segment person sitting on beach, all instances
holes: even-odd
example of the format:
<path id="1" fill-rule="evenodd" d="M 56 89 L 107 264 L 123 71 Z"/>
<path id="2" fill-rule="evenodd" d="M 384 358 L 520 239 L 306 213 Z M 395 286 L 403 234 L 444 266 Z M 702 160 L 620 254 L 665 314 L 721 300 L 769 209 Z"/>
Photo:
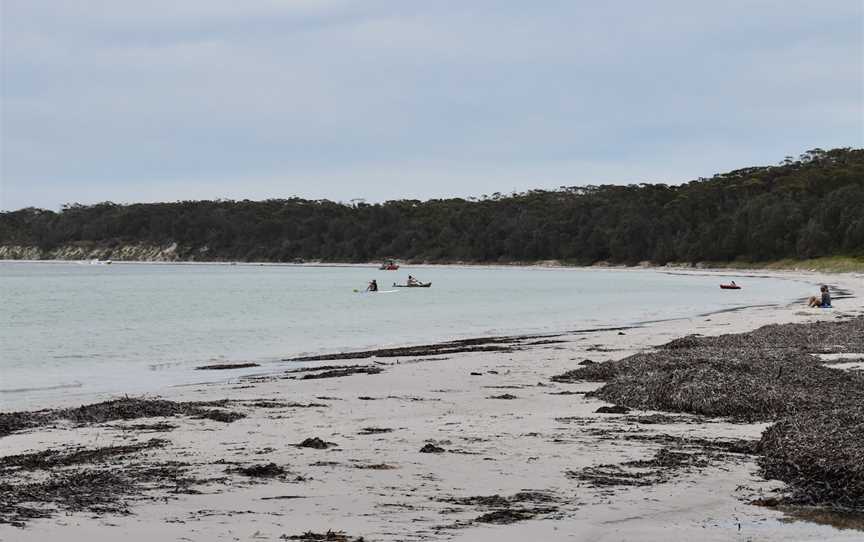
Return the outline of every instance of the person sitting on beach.
<path id="1" fill-rule="evenodd" d="M 378 288 L 377 281 L 373 279 L 369 284 L 367 288 L 367 291 L 373 292 L 377 292 Z"/>
<path id="2" fill-rule="evenodd" d="M 831 298 L 828 287 L 824 285 L 820 287 L 821 297 L 811 296 L 808 301 L 808 306 L 812 308 L 828 308 L 832 307 L 831 302 Z"/>

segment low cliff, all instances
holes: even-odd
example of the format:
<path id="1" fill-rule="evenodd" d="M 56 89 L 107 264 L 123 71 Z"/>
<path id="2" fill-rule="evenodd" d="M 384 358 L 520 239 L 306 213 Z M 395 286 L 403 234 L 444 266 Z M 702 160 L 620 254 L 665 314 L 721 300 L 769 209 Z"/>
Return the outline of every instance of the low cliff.
<path id="1" fill-rule="evenodd" d="M 95 260 L 136 261 L 154 261 L 158 262 L 212 260 L 207 256 L 207 248 L 193 251 L 183 250 L 175 243 L 164 246 L 149 244 L 124 244 L 112 246 L 84 243 L 77 243 L 45 250 L 35 246 L 5 245 L 0 246 L 0 259 L 5 260 Z"/>

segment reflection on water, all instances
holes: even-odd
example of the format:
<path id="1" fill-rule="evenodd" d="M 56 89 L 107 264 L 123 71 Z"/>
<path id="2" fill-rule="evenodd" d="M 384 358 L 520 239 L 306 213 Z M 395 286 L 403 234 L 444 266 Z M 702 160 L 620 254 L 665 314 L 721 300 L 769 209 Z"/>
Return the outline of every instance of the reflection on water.
<path id="1" fill-rule="evenodd" d="M 864 531 L 864 512 L 859 512 L 839 510 L 834 510 L 825 508 L 801 506 L 777 506 L 775 509 L 787 515 L 779 520 L 788 523 L 803 521 L 826 525 L 842 530 L 855 530 Z"/>

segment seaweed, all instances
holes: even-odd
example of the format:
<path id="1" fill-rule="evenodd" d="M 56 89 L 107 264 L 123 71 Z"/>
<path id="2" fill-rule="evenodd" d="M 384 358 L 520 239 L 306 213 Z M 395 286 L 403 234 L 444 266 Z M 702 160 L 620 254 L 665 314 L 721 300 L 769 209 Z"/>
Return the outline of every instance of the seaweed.
<path id="1" fill-rule="evenodd" d="M 788 492 L 783 501 L 788 503 L 812 505 L 830 505 L 864 511 L 864 430 L 864 406 L 857 405 L 825 410 L 818 410 L 796 413 L 783 418 L 763 433 L 760 443 L 762 455 L 758 460 L 764 478 L 782 480 L 788 484 Z"/>
<path id="2" fill-rule="evenodd" d="M 178 402 L 160 399 L 150 399 L 126 397 L 117 399 L 72 408 L 26 412 L 0 413 L 0 438 L 17 431 L 49 425 L 56 422 L 67 421 L 77 425 L 89 425 L 112 421 L 156 417 L 171 417 L 182 415 L 230 423 L 246 416 L 242 413 L 206 408 L 210 406 L 224 407 L 229 401 L 195 402 Z"/>

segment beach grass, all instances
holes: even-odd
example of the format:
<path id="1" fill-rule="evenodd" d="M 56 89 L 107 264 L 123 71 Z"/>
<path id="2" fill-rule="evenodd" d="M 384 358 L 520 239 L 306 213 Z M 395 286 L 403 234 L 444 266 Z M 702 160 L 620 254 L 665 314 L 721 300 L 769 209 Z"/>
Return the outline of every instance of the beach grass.
<path id="1" fill-rule="evenodd" d="M 703 265 L 709 267 L 739 269 L 743 270 L 750 269 L 785 270 L 837 273 L 864 272 L 864 256 L 828 256 L 819 258 L 805 259 L 794 259 L 790 258 L 764 262 L 757 262 L 744 260 L 729 262 L 707 262 Z"/>

